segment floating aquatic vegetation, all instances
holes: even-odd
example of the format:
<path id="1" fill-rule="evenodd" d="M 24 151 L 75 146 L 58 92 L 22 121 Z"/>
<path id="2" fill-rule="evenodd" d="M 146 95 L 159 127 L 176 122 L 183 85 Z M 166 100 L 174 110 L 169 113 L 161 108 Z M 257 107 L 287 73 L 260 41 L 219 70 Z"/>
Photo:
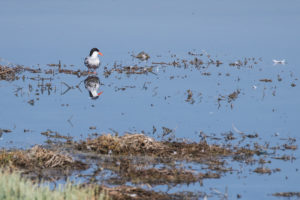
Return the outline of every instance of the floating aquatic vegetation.
<path id="1" fill-rule="evenodd" d="M 188 88 L 187 93 L 188 95 L 186 100 L 184 101 L 191 103 L 189 104 L 194 104 L 195 102 L 195 100 L 193 98 L 193 92 L 189 89 Z"/>
<path id="2" fill-rule="evenodd" d="M 261 79 L 258 81 L 265 82 L 272 82 L 272 79 Z"/>
<path id="3" fill-rule="evenodd" d="M 79 161 L 73 160 L 70 156 L 62 154 L 58 152 L 51 150 L 46 149 L 37 145 L 28 150 L 23 151 L 21 150 L 9 151 L 2 150 L 0 153 L 0 166 L 12 169 L 19 169 L 23 171 L 23 172 L 27 174 L 31 173 L 36 174 L 41 174 L 46 173 L 47 170 L 51 169 L 55 169 L 60 171 L 59 176 L 63 173 L 69 173 L 73 170 L 79 170 L 86 169 L 87 165 Z M 48 178 L 46 174 L 44 176 Z"/>
<path id="4" fill-rule="evenodd" d="M 111 188 L 102 186 L 101 188 L 100 186 L 101 191 L 105 191 L 112 199 L 120 199 L 118 200 L 125 199 L 127 200 L 132 199 L 141 200 L 164 199 L 170 199 L 170 195 L 159 192 L 149 191 L 138 187 L 122 186 L 115 187 Z"/>
<path id="5" fill-rule="evenodd" d="M 168 166 L 158 168 L 154 167 L 151 167 L 151 162 L 143 162 L 139 163 L 129 158 L 123 157 L 119 157 L 121 158 L 116 158 L 110 161 L 101 162 L 100 166 L 105 169 L 113 171 L 117 175 L 111 177 L 106 181 L 112 184 L 116 184 L 125 183 L 129 181 L 134 184 L 146 184 L 155 185 L 170 184 L 174 185 L 186 183 L 185 184 L 193 183 L 199 181 L 203 179 L 212 178 L 220 178 L 221 175 L 218 173 L 214 173 L 210 172 L 200 173 L 193 170 Z"/>
<path id="6" fill-rule="evenodd" d="M 279 197 L 295 197 L 293 196 L 298 197 L 300 197 L 300 192 L 280 192 L 278 193 L 271 194 L 274 196 Z"/>
<path id="7" fill-rule="evenodd" d="M 143 51 L 141 52 L 136 56 L 135 57 L 143 61 L 146 60 L 148 60 L 150 57 L 148 54 Z"/>
<path id="8" fill-rule="evenodd" d="M 239 94 L 240 94 L 240 90 L 238 89 L 232 93 L 228 95 L 228 102 L 231 103 L 229 102 L 233 101 L 237 99 Z"/>
<path id="9" fill-rule="evenodd" d="M 0 129 L 0 134 L 4 133 L 8 133 L 13 132 L 9 129 Z"/>
<path id="10" fill-rule="evenodd" d="M 0 65 L 0 80 L 6 80 L 8 81 L 13 80 L 16 78 L 15 74 L 16 76 L 17 69 L 15 68 L 4 66 Z"/>
<path id="11" fill-rule="evenodd" d="M 139 66 L 135 65 L 125 66 L 115 64 L 113 68 L 112 69 L 104 68 L 104 76 L 107 77 L 111 75 L 111 73 L 115 71 L 116 72 L 120 74 L 124 73 L 129 75 L 132 74 L 146 74 L 150 73 L 155 74 L 153 71 L 154 66 Z"/>
<path id="12" fill-rule="evenodd" d="M 221 105 L 220 102 L 223 100 L 227 100 L 227 102 L 231 104 L 231 108 L 233 108 L 232 100 L 233 101 L 235 101 L 238 97 L 240 93 L 240 91 L 238 88 L 237 90 L 226 96 L 223 95 L 219 95 L 218 99 L 217 99 L 219 107 L 218 105 L 219 109 Z"/>
<path id="13" fill-rule="evenodd" d="M 154 140 L 154 139 L 146 136 L 142 134 L 126 134 L 123 136 L 114 136 L 110 134 L 105 134 L 107 135 L 102 135 L 94 139 L 87 139 L 87 141 L 84 141 L 80 142 L 77 146 L 78 149 L 83 149 L 95 151 L 100 153 L 109 154 L 107 153 L 111 152 L 114 154 L 126 154 L 130 153 L 135 154 L 141 154 L 146 152 L 149 153 L 158 151 L 163 148 L 163 144 Z"/>
<path id="14" fill-rule="evenodd" d="M 43 135 L 49 138 L 61 139 L 70 140 L 73 138 L 70 136 L 64 136 L 55 131 L 53 131 L 48 129 L 47 131 L 43 132 L 41 132 L 41 135 Z"/>

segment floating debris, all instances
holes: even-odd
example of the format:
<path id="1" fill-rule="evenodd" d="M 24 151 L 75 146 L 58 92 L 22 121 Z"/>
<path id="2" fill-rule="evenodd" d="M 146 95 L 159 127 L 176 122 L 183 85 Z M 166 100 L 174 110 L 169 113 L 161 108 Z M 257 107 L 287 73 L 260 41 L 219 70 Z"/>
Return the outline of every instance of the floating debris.
<path id="1" fill-rule="evenodd" d="M 41 135 L 47 136 L 48 138 L 63 139 L 70 140 L 73 138 L 70 136 L 64 136 L 55 131 L 49 130 L 48 130 L 44 132 L 41 132 Z"/>
<path id="2" fill-rule="evenodd" d="M 297 150 L 298 146 L 299 145 L 291 145 L 285 144 L 283 145 L 284 149 L 291 150 Z"/>
<path id="3" fill-rule="evenodd" d="M 277 159 L 286 161 L 291 160 L 295 160 L 296 158 L 292 156 L 287 155 L 283 155 L 279 157 L 272 157 L 270 158 Z"/>
<path id="4" fill-rule="evenodd" d="M 256 168 L 254 171 L 254 172 L 262 174 L 266 174 L 264 173 L 271 174 L 272 173 L 271 169 L 263 167 L 258 167 L 260 168 Z"/>
<path id="5" fill-rule="evenodd" d="M 231 63 L 229 63 L 229 66 L 238 66 L 239 67 L 243 65 L 243 62 L 239 60 L 238 61 Z"/>
<path id="6" fill-rule="evenodd" d="M 131 199 L 142 200 L 161 199 L 170 199 L 171 197 L 167 194 L 159 192 L 151 191 L 150 191 L 137 187 L 126 186 L 124 185 L 125 186 L 120 186 L 111 188 L 103 186 L 100 186 L 100 191 L 103 191 L 111 197 L 113 198 L 111 199 L 120 199 L 118 200 L 125 199 Z M 184 197 L 183 195 L 182 198 Z"/>
<path id="7" fill-rule="evenodd" d="M 143 61 L 148 60 L 150 57 L 148 54 L 143 51 L 141 52 L 135 57 Z"/>
<path id="8" fill-rule="evenodd" d="M 272 82 L 272 79 L 261 79 L 258 81 L 265 82 Z"/>
<path id="9" fill-rule="evenodd" d="M 163 133 L 162 137 L 164 137 L 168 135 L 173 132 L 173 130 L 166 127 L 162 127 L 163 131 Z"/>
<path id="10" fill-rule="evenodd" d="M 19 150 L 13 151 L 8 152 L 4 150 L 0 151 L 0 166 L 3 167 L 18 168 L 28 173 L 32 172 L 37 174 L 41 170 L 52 168 L 52 169 L 67 170 L 67 171 L 72 170 L 86 169 L 87 165 L 79 161 L 74 161 L 70 156 L 61 154 L 57 152 L 43 148 L 43 147 L 37 145 L 26 151 Z"/>
<path id="11" fill-rule="evenodd" d="M 34 106 L 35 101 L 33 100 L 35 99 L 32 99 L 28 101 L 28 105 L 29 104 L 32 106 Z"/>
<path id="12" fill-rule="evenodd" d="M 5 66 L 0 65 L 0 80 L 8 80 L 6 81 L 14 80 L 16 78 L 15 75 L 18 70 L 16 68 L 12 68 Z"/>
<path id="13" fill-rule="evenodd" d="M 208 145 L 205 140 L 198 143 L 174 142 L 165 141 L 161 142 L 153 139 L 142 134 L 129 134 L 127 133 L 123 136 L 114 136 L 110 134 L 102 135 L 94 139 L 88 139 L 75 144 L 76 149 L 80 150 L 93 151 L 103 154 L 107 154 L 111 153 L 114 155 L 137 155 L 158 156 L 162 158 L 171 158 L 181 160 L 188 160 L 197 162 L 202 162 L 206 158 L 210 159 L 210 155 L 227 155 L 232 154 L 230 150 L 221 146 L 217 145 Z M 175 154 L 172 152 L 178 152 Z M 172 153 L 170 156 L 170 151 Z"/>
<path id="14" fill-rule="evenodd" d="M 189 104 L 194 104 L 195 102 L 195 100 L 193 98 L 193 94 L 191 90 L 189 89 L 188 88 L 187 93 L 188 95 L 186 100 L 184 101 L 191 103 Z"/>
<path id="15" fill-rule="evenodd" d="M 273 59 L 272 62 L 273 60 L 274 65 L 280 64 L 285 65 L 286 61 L 284 60 L 286 59 L 280 60 Z"/>
<path id="16" fill-rule="evenodd" d="M 113 68 L 112 69 L 104 68 L 104 75 L 106 78 L 110 76 L 114 71 L 119 73 L 120 74 L 124 73 L 129 75 L 132 74 L 146 74 L 151 73 L 157 75 L 153 71 L 154 66 L 146 66 L 144 67 L 135 65 L 133 66 L 124 66 L 115 64 Z"/>
<path id="17" fill-rule="evenodd" d="M 172 167 L 167 167 L 157 168 L 146 166 L 135 164 L 135 162 L 127 158 L 120 158 L 117 162 L 101 163 L 101 165 L 104 169 L 108 169 L 116 173 L 119 179 L 114 178 L 110 178 L 108 181 L 113 184 L 120 182 L 124 182 L 129 181 L 134 184 L 145 184 L 145 183 L 153 185 L 169 184 L 173 184 L 173 185 L 185 183 L 187 184 L 192 183 L 199 181 L 203 179 L 212 178 L 220 178 L 220 174 L 216 173 L 206 172 L 208 173 L 198 173 L 195 171 Z"/>
<path id="18" fill-rule="evenodd" d="M 203 53 L 198 53 L 188 52 L 189 55 L 196 56 L 203 56 Z"/>
<path id="19" fill-rule="evenodd" d="M 272 194 L 273 196 L 282 197 L 294 197 L 292 196 L 300 197 L 300 192 L 278 192 L 280 193 L 276 193 Z"/>
<path id="20" fill-rule="evenodd" d="M 238 89 L 232 93 L 228 95 L 228 102 L 231 103 L 229 102 L 233 101 L 237 99 L 239 94 L 240 94 L 240 90 Z"/>
<path id="21" fill-rule="evenodd" d="M 9 129 L 0 129 L 0 134 L 7 133 L 13 132 Z"/>

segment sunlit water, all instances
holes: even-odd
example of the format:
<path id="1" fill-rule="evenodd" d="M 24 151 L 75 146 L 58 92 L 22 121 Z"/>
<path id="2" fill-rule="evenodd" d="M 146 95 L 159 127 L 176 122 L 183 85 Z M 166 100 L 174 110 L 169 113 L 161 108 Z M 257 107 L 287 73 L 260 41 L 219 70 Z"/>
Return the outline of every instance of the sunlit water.
<path id="1" fill-rule="evenodd" d="M 0 1 L 0 50 L 1 64 L 19 64 L 44 70 L 52 68 L 45 64 L 61 62 L 67 69 L 84 70 L 83 60 L 92 47 L 98 47 L 103 53 L 102 68 L 98 69 L 98 76 L 102 84 L 99 90 L 104 92 L 97 100 L 91 100 L 83 83 L 86 77 L 62 74 L 53 75 L 24 73 L 25 78 L 10 82 L 0 80 L 0 128 L 11 129 L 11 133 L 3 134 L 0 143 L 1 147 L 27 148 L 35 144 L 43 144 L 47 138 L 39 133 L 48 129 L 79 139 L 83 139 L 93 132 L 143 132 L 152 135 L 154 125 L 157 130 L 155 137 L 163 132 L 162 127 L 169 127 L 178 138 L 184 137 L 193 140 L 199 140 L 198 135 L 200 131 L 218 136 L 222 133 L 238 129 L 246 133 L 258 133 L 261 142 L 268 141 L 277 145 L 281 138 L 295 137 L 299 146 L 299 125 L 300 101 L 299 82 L 300 72 L 299 65 L 300 5 L 299 1 L 249 1 L 245 2 L 235 1 L 150 1 L 146 2 L 134 1 L 50 1 L 46 2 L 30 1 L 25 4 L 21 1 Z M 273 161 L 272 166 L 283 169 L 274 175 L 259 175 L 251 173 L 244 177 L 236 175 L 227 175 L 218 180 L 205 180 L 203 188 L 198 185 L 175 187 L 175 191 L 184 189 L 205 191 L 212 187 L 224 192 L 227 186 L 230 198 L 235 198 L 238 193 L 247 199 L 256 198 L 260 199 L 271 198 L 270 194 L 280 191 L 294 191 L 299 189 L 299 174 L 296 170 L 300 163 L 297 159 L 293 162 Z M 200 69 L 155 65 L 154 62 L 172 62 L 177 59 L 193 60 L 194 56 L 188 55 L 189 51 L 204 54 L 200 57 L 205 62 L 209 61 L 208 55 L 224 63 L 218 67 L 212 65 L 205 69 Z M 155 74 L 129 75 L 113 72 L 107 79 L 103 74 L 103 67 L 112 68 L 115 62 L 124 65 L 154 66 Z M 257 61 L 239 69 L 228 65 L 231 63 L 253 57 Z M 218 102 L 218 97 L 228 95 L 237 90 L 241 90 L 238 98 L 230 103 L 226 99 Z M 152 57 L 147 61 L 141 62 L 131 56 L 143 50 Z M 285 59 L 287 63 L 283 65 L 273 65 L 272 59 Z M 188 95 L 187 90 L 192 90 L 194 103 L 186 101 Z M 269 83 L 258 81 L 265 78 L 273 80 Z M 90 126 L 95 126 L 97 130 L 89 130 Z M 34 100 L 34 105 L 28 104 L 29 100 Z M 47 83 L 51 83 L 51 90 L 47 88 Z M 72 87 L 69 91 L 65 83 Z M 210 76 L 202 75 L 209 72 Z M 278 74 L 282 80 L 278 81 Z"/>

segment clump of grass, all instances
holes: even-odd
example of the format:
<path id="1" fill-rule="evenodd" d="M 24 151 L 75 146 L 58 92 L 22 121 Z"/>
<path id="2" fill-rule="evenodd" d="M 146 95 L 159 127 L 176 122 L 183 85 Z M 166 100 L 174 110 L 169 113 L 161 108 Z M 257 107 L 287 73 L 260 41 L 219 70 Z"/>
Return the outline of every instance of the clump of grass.
<path id="1" fill-rule="evenodd" d="M 80 149 L 84 149 L 96 151 L 100 153 L 107 154 L 111 152 L 111 153 L 116 154 L 141 154 L 146 153 L 151 154 L 151 153 L 155 154 L 156 152 L 164 149 L 164 145 L 160 142 L 155 141 L 154 139 L 146 136 L 142 134 L 126 134 L 123 136 L 114 136 L 110 134 L 104 134 L 94 139 L 87 139 L 86 143 L 85 140 L 76 146 Z"/>
<path id="2" fill-rule="evenodd" d="M 110 199 L 108 195 L 104 193 L 104 191 L 100 192 L 98 188 L 91 186 L 85 187 L 81 187 L 68 183 L 64 186 L 60 186 L 58 189 L 52 190 L 46 184 L 45 186 L 32 183 L 31 181 L 23 178 L 22 179 L 20 174 L 16 172 L 10 173 L 6 171 L 0 171 L 0 199 L 5 200 L 11 200 L 15 199 L 30 200 L 39 199 L 48 200 L 52 199 L 59 200 L 103 200 Z"/>
<path id="3" fill-rule="evenodd" d="M 5 151 L 0 151 L 0 166 L 5 167 L 7 166 L 15 168 L 26 169 L 42 169 L 49 168 L 72 169 L 84 169 L 88 166 L 82 162 L 73 160 L 71 157 L 52 150 L 46 149 L 37 145 L 32 148 L 26 151 L 22 150 L 13 151 L 9 152 Z"/>
<path id="4" fill-rule="evenodd" d="M 61 176 L 67 176 L 74 172 L 74 171 L 87 169 L 88 165 L 80 161 L 74 159 L 70 156 L 57 151 L 44 148 L 37 145 L 32 148 L 27 150 L 14 150 L 12 151 L 0 150 L 0 167 L 9 169 L 14 170 L 21 170 L 22 174 L 26 174 L 34 178 L 41 177 L 45 180 L 53 180 L 58 179 L 63 177 Z"/>
<path id="5" fill-rule="evenodd" d="M 124 155 L 140 155 L 153 156 L 163 158 L 170 158 L 178 160 L 187 160 L 191 161 L 200 162 L 213 156 L 226 156 L 232 153 L 230 150 L 219 145 L 209 145 L 204 141 L 190 143 L 184 142 L 157 141 L 153 138 L 146 136 L 143 134 L 126 134 L 123 136 L 114 136 L 110 134 L 105 134 L 93 139 L 87 139 L 86 141 L 82 141 L 76 144 L 77 150 L 89 150 L 97 152 L 103 154 Z"/>

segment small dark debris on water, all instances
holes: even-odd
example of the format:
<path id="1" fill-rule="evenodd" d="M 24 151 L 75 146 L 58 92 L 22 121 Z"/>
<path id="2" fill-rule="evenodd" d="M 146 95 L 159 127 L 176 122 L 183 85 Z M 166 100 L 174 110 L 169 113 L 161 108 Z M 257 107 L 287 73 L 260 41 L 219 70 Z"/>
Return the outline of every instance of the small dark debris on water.
<path id="1" fill-rule="evenodd" d="M 276 168 L 272 170 L 273 173 L 278 172 L 282 171 L 281 170 L 280 168 Z"/>
<path id="2" fill-rule="evenodd" d="M 49 130 L 48 130 L 44 132 L 41 132 L 41 136 L 42 135 L 46 136 L 50 138 L 60 139 L 64 139 L 69 140 L 73 138 L 70 136 L 64 136 L 55 131 Z"/>
<path id="3" fill-rule="evenodd" d="M 233 136 L 235 135 L 230 131 L 230 132 L 222 134 L 222 135 L 226 136 L 224 137 L 225 141 L 233 140 L 237 139 Z"/>
<path id="4" fill-rule="evenodd" d="M 256 133 L 254 134 L 249 134 L 245 135 L 245 137 L 252 138 L 257 138 L 258 136 L 258 134 Z"/>
<path id="5" fill-rule="evenodd" d="M 8 133 L 13 132 L 9 129 L 1 129 L 0 127 L 0 139 L 2 137 L 3 133 Z"/>
<path id="6" fill-rule="evenodd" d="M 277 78 L 277 79 L 279 82 L 283 80 L 282 79 L 278 73 Z"/>
<path id="7" fill-rule="evenodd" d="M 188 88 L 187 93 L 188 95 L 186 100 L 184 101 L 191 103 L 189 104 L 194 104 L 195 102 L 195 100 L 193 98 L 193 92 L 189 89 Z"/>
<path id="8" fill-rule="evenodd" d="M 239 67 L 243 65 L 243 62 L 239 60 L 238 61 L 230 63 L 229 62 L 229 66 L 238 66 Z"/>
<path id="9" fill-rule="evenodd" d="M 221 61 L 217 60 L 216 61 L 215 65 L 216 63 L 216 67 L 218 67 L 222 64 L 223 64 Z"/>
<path id="10" fill-rule="evenodd" d="M 148 60 L 150 57 L 148 54 L 143 51 L 141 52 L 136 56 L 135 57 L 143 61 Z"/>
<path id="11" fill-rule="evenodd" d="M 0 129 L 0 133 L 8 133 L 13 132 L 9 129 Z"/>
<path id="12" fill-rule="evenodd" d="M 258 162 L 260 164 L 272 163 L 270 162 L 272 161 L 267 161 L 262 158 L 260 158 Z"/>
<path id="13" fill-rule="evenodd" d="M 90 126 L 89 129 L 91 130 L 95 130 L 96 128 L 96 126 Z"/>
<path id="14" fill-rule="evenodd" d="M 155 126 L 153 124 L 153 129 L 152 134 L 155 134 L 157 130 Z"/>
<path id="15" fill-rule="evenodd" d="M 33 106 L 35 102 L 34 99 L 32 99 L 27 102 L 32 106 Z"/>
<path id="16" fill-rule="evenodd" d="M 156 75 L 157 74 L 153 72 L 153 66 L 140 66 L 134 65 L 128 66 L 124 66 L 120 64 L 117 64 L 115 63 L 113 68 L 112 69 L 104 68 L 104 75 L 106 78 L 110 76 L 114 71 L 119 73 L 120 74 L 124 73 L 128 75 L 133 74 L 146 74 L 151 73 Z"/>
<path id="17" fill-rule="evenodd" d="M 296 145 L 291 145 L 285 144 L 283 145 L 284 149 L 291 150 L 295 150 L 299 147 Z"/>
<path id="18" fill-rule="evenodd" d="M 73 70 L 63 69 L 59 69 L 59 73 L 67 74 L 76 75 L 77 77 L 86 76 L 89 74 L 88 71 L 84 71 L 76 70 L 77 71 Z"/>
<path id="19" fill-rule="evenodd" d="M 192 60 L 191 59 L 190 64 L 195 66 L 197 68 L 201 67 L 200 66 L 204 64 L 204 62 L 200 59 L 196 57 L 195 56 L 194 60 Z"/>
<path id="20" fill-rule="evenodd" d="M 283 155 L 279 157 L 271 157 L 271 158 L 285 161 L 297 159 L 295 157 L 287 155 Z"/>
<path id="21" fill-rule="evenodd" d="M 209 72 L 203 72 L 202 75 L 206 76 L 210 76 L 212 74 Z"/>
<path id="22" fill-rule="evenodd" d="M 254 172 L 262 174 L 271 174 L 272 172 L 272 170 L 268 168 L 263 167 L 259 167 L 255 169 Z"/>
<path id="23" fill-rule="evenodd" d="M 300 192 L 280 192 L 279 193 L 275 193 L 271 194 L 274 196 L 281 197 L 294 197 L 292 196 L 300 197 Z"/>
<path id="24" fill-rule="evenodd" d="M 228 95 L 228 101 L 229 103 L 233 101 L 238 98 L 239 93 L 240 95 L 240 90 L 238 89 L 232 93 Z"/>
<path id="25" fill-rule="evenodd" d="M 188 52 L 189 55 L 194 56 L 203 56 L 203 53 L 198 53 Z"/>
<path id="26" fill-rule="evenodd" d="M 297 84 L 293 83 L 292 82 L 291 87 L 295 87 L 296 85 Z"/>
<path id="27" fill-rule="evenodd" d="M 166 127 L 162 127 L 163 131 L 163 133 L 162 137 L 164 137 L 168 135 L 173 132 L 172 129 L 170 129 Z"/>
<path id="28" fill-rule="evenodd" d="M 47 64 L 47 66 L 54 67 L 59 67 L 61 65 L 59 64 Z"/>
<path id="29" fill-rule="evenodd" d="M 265 82 L 272 82 L 272 79 L 261 79 L 258 81 Z"/>

